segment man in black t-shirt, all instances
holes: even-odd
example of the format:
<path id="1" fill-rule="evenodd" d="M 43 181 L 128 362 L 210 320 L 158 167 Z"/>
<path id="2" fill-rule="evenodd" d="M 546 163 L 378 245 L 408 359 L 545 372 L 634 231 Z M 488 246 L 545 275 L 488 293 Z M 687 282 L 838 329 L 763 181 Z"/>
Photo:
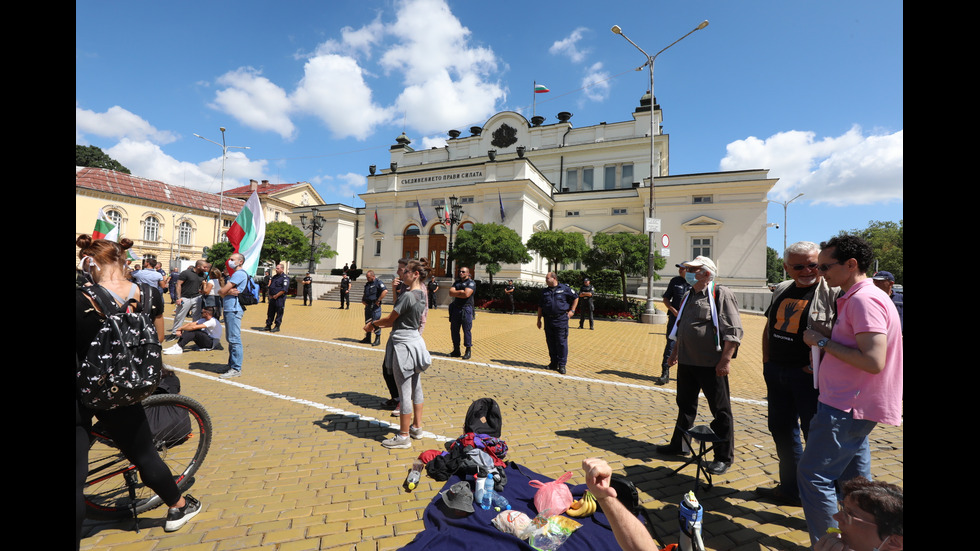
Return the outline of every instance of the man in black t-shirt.
<path id="1" fill-rule="evenodd" d="M 584 329 L 584 323 L 587 318 L 590 326 L 590 330 L 594 330 L 594 306 L 593 297 L 595 290 L 589 278 L 584 278 L 583 285 L 580 289 L 578 296 L 579 296 L 580 318 L 579 329 Z"/>
<path id="2" fill-rule="evenodd" d="M 307 272 L 305 277 L 302 280 L 303 290 L 303 294 L 304 306 L 308 305 L 312 306 L 313 299 L 312 290 L 312 272 Z"/>
<path id="3" fill-rule="evenodd" d="M 178 278 L 176 289 L 178 297 L 176 310 L 169 340 L 176 339 L 176 330 L 182 326 L 188 313 L 192 313 L 192 319 L 200 319 L 203 305 L 203 298 L 201 292 L 204 281 L 204 274 L 210 270 L 210 265 L 204 260 L 198 260 L 194 265 L 181 272 Z"/>
<path id="4" fill-rule="evenodd" d="M 755 494 L 785 504 L 800 505 L 796 473 L 799 459 L 803 452 L 803 445 L 800 436 L 808 437 L 810 420 L 816 412 L 818 392 L 814 387 L 810 356 L 810 347 L 805 344 L 802 337 L 809 325 L 810 315 L 818 296 L 817 290 L 823 282 L 817 268 L 819 245 L 809 242 L 797 242 L 788 247 L 784 254 L 784 268 L 792 280 L 779 284 L 773 292 L 772 302 L 766 312 L 767 319 L 762 342 L 764 373 L 768 395 L 768 427 L 773 438 L 779 461 L 779 485 L 774 488 L 757 488 Z M 831 293 L 831 304 L 837 293 Z"/>

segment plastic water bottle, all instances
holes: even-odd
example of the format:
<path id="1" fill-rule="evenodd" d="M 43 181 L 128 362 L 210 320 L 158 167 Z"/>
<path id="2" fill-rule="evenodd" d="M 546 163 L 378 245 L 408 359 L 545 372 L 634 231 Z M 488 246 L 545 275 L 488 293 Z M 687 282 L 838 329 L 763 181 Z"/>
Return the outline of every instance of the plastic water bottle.
<path id="1" fill-rule="evenodd" d="M 424 463 L 419 459 L 416 458 L 406 480 L 406 486 L 409 490 L 413 490 L 417 485 L 420 480 L 421 472 L 424 467 Z"/>
<path id="2" fill-rule="evenodd" d="M 474 503 L 478 504 L 482 506 L 485 491 L 485 487 L 487 480 L 487 473 L 481 468 L 475 476 Z"/>
<path id="3" fill-rule="evenodd" d="M 481 508 L 488 511 L 493 505 L 493 500 L 496 493 L 494 490 L 493 474 L 488 472 L 486 479 L 483 496 L 480 502 Z"/>
<path id="4" fill-rule="evenodd" d="M 492 501 L 494 506 L 496 510 L 509 510 L 512 508 L 507 498 L 498 492 L 494 491 Z"/>

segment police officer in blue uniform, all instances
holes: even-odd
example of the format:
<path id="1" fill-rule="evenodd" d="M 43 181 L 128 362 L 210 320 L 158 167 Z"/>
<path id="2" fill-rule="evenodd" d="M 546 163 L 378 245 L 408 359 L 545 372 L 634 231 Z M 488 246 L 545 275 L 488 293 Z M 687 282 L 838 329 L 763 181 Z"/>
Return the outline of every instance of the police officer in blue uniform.
<path id="1" fill-rule="evenodd" d="M 673 277 L 669 282 L 666 290 L 662 296 L 663 302 L 668 311 L 668 320 L 666 328 L 666 335 L 670 335 L 676 320 L 677 314 L 684 297 L 692 287 L 685 278 L 686 270 L 682 263 L 674 265 L 679 269 L 678 276 Z M 668 362 L 676 342 L 668 338 L 663 352 L 661 376 L 654 380 L 656 385 L 665 385 L 669 380 L 670 369 Z"/>
<path id="2" fill-rule="evenodd" d="M 365 275 L 367 280 L 364 290 L 362 300 L 365 310 L 364 309 L 365 324 L 371 321 L 378 321 L 381 317 L 381 306 L 383 298 L 387 295 L 387 288 L 381 280 L 377 278 L 372 270 L 368 270 Z M 381 337 L 381 332 L 380 328 L 375 328 L 375 338 L 373 343 L 371 339 L 371 333 L 367 333 L 364 339 L 359 342 L 376 346 L 380 345 Z"/>
<path id="3" fill-rule="evenodd" d="M 471 355 L 472 340 L 471 331 L 474 314 L 474 296 L 477 284 L 472 280 L 470 270 L 466 267 L 459 267 L 459 277 L 448 291 L 453 300 L 449 306 L 449 310 L 451 326 L 451 335 L 453 347 L 450 357 L 460 357 L 460 337 L 459 333 L 461 328 L 463 332 L 463 344 L 466 349 L 461 359 L 469 359 Z"/>
<path id="4" fill-rule="evenodd" d="M 579 323 L 579 329 L 584 329 L 584 323 L 587 318 L 589 322 L 590 330 L 594 330 L 594 304 L 593 297 L 596 289 L 592 286 L 589 278 L 584 278 L 583 285 L 579 292 L 579 296 L 581 304 L 581 311 Z"/>
<path id="5" fill-rule="evenodd" d="M 544 329 L 550 358 L 549 369 L 556 369 L 561 374 L 565 374 L 568 348 L 567 343 L 568 327 L 568 321 L 574 314 L 578 301 L 578 296 L 568 285 L 559 283 L 555 272 L 549 272 L 546 277 L 547 288 L 543 289 L 537 313 L 537 328 L 542 329 L 542 317 L 545 317 Z"/>
<path id="6" fill-rule="evenodd" d="M 276 273 L 271 277 L 268 287 L 268 301 L 267 318 L 265 326 L 266 331 L 278 332 L 281 325 L 284 311 L 286 295 L 289 287 L 289 278 L 284 272 L 284 264 L 276 264 Z"/>

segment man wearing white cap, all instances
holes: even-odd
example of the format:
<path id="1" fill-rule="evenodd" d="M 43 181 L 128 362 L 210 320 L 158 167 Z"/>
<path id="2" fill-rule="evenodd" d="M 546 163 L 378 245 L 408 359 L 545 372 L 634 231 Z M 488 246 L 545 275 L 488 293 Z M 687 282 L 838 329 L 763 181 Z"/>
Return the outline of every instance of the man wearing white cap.
<path id="1" fill-rule="evenodd" d="M 734 461 L 734 427 L 731 407 L 728 375 L 743 334 L 736 297 L 729 289 L 715 284 L 717 268 L 710 258 L 698 255 L 694 260 L 684 263 L 685 275 L 692 288 L 679 309 L 673 331 L 669 338 L 677 340 L 668 365 L 678 364 L 676 401 L 679 411 L 673 435 L 669 444 L 656 447 L 659 453 L 669 455 L 685 455 L 690 452 L 690 443 L 683 431 L 693 428 L 697 414 L 699 393 L 703 391 L 714 419 L 710 424 L 711 429 L 725 441 L 714 443 L 714 460 L 706 467 L 711 474 L 724 474 Z"/>

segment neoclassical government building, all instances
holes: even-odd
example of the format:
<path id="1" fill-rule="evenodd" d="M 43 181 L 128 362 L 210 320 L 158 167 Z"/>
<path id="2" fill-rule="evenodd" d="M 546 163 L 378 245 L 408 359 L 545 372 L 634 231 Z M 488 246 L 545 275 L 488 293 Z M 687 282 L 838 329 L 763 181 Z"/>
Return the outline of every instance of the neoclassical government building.
<path id="1" fill-rule="evenodd" d="M 494 115 L 481 127 L 470 127 L 468 137 L 453 129 L 444 147 L 415 150 L 405 133 L 390 148 L 388 165 L 370 167 L 367 189 L 361 196 L 365 204 L 349 225 L 357 230 L 355 244 L 358 267 L 388 273 L 399 257 L 427 257 L 439 276 L 444 274 L 450 234 L 435 210 L 456 199 L 463 209 L 461 230 L 471 223 L 502 223 L 517 232 L 525 242 L 535 232 L 549 229 L 582 233 L 589 244 L 596 233 L 644 233 L 650 201 L 651 116 L 655 116 L 655 217 L 661 221 L 659 235 L 668 235 L 669 261 L 661 276 L 676 276 L 675 263 L 701 255 L 710 256 L 718 264 L 720 281 L 731 286 L 762 287 L 766 284 L 767 194 L 777 181 L 768 177 L 768 169 L 676 175 L 669 174 L 669 135 L 661 133 L 662 113 L 658 104 L 651 111 L 648 93 L 626 121 L 574 127 L 571 113 L 561 112 L 553 122 L 508 111 Z M 503 265 L 497 277 L 529 281 L 543 281 L 548 261 L 537 257 L 528 264 Z M 341 247 L 340 266 L 348 259 Z"/>

